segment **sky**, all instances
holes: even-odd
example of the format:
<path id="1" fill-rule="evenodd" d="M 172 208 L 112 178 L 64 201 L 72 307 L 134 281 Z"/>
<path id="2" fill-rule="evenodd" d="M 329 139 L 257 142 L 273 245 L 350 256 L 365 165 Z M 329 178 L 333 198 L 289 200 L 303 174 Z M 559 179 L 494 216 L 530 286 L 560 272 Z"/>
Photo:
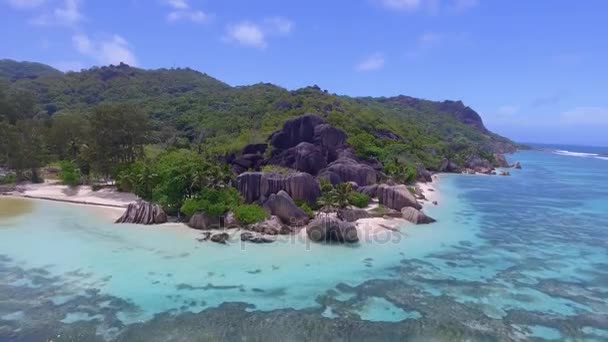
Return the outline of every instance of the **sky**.
<path id="1" fill-rule="evenodd" d="M 0 58 L 43 62 L 64 71 L 122 62 L 144 68 L 191 67 L 233 85 L 270 82 L 292 90 L 314 84 L 333 93 L 355 96 L 392 96 L 401 94 L 433 100 L 461 100 L 480 114 L 489 129 L 518 141 L 608 146 L 608 0 L 534 0 L 509 1 L 491 0 L 124 0 L 0 0 Z"/>

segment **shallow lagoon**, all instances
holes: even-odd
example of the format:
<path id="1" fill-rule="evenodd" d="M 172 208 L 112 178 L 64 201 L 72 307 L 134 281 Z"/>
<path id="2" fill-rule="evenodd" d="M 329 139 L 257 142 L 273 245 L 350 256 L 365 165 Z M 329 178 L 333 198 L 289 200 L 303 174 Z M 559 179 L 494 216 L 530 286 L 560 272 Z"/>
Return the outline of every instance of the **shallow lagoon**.
<path id="1" fill-rule="evenodd" d="M 114 226 L 87 209 L 57 203 L 35 202 L 32 213 L 0 221 L 0 340 L 37 340 L 55 336 L 108 340 L 141 340 L 194 339 L 202 336 L 232 340 L 248 337 L 267 340 L 394 339 L 416 338 L 498 340 L 578 338 L 588 340 L 603 340 L 608 332 L 608 181 L 608 162 L 540 152 L 523 152 L 514 157 L 522 161 L 525 170 L 512 170 L 513 177 L 447 176 L 439 182 L 440 206 L 427 209 L 440 223 L 424 227 L 403 226 L 401 233 L 381 236 L 354 247 L 310 245 L 301 239 L 284 239 L 272 245 L 242 245 L 236 236 L 229 246 L 197 242 L 198 232 L 170 227 Z"/>

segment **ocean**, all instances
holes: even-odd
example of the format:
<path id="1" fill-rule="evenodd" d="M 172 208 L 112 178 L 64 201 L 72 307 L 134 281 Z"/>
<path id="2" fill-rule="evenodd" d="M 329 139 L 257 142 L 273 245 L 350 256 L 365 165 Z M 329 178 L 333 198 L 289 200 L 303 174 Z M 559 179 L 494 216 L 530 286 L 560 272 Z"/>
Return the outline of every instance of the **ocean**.
<path id="1" fill-rule="evenodd" d="M 562 340 L 608 341 L 608 148 L 565 146 L 536 146 L 540 148 L 508 155 L 509 162 L 521 161 L 523 170 L 510 169 L 511 176 L 442 175 L 437 185 L 440 205 L 425 210 L 439 222 L 426 226 L 404 226 L 400 232 L 365 238 L 358 246 L 330 246 L 311 244 L 295 236 L 267 245 L 241 244 L 236 235 L 228 246 L 198 242 L 199 232 L 167 227 L 116 226 L 86 207 L 35 201 L 30 213 L 0 220 L 0 341 L 115 341 L 187 341 L 226 340 L 300 341 L 357 340 L 477 341 Z"/>

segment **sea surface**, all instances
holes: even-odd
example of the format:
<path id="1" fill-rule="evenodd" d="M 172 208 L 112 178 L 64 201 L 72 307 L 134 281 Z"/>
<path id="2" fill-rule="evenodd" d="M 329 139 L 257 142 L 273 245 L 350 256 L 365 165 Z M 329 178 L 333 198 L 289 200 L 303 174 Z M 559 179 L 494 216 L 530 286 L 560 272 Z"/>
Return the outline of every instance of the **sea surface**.
<path id="1" fill-rule="evenodd" d="M 523 170 L 510 170 L 511 176 L 442 175 L 438 181 L 439 205 L 424 209 L 439 222 L 426 226 L 403 226 L 400 231 L 365 237 L 357 246 L 315 245 L 300 237 L 286 237 L 271 245 L 241 244 L 236 233 L 227 246 L 197 241 L 201 233 L 172 226 L 150 227 L 113 224 L 90 208 L 33 200 L 25 214 L 0 216 L 0 341 L 250 341 L 340 341 L 357 340 L 406 341 L 504 341 L 537 340 L 608 341 L 608 170 L 607 149 L 570 146 L 541 146 L 542 150 L 522 151 L 507 157 L 512 162 L 521 161 Z M 8 207 L 6 200 L 0 199 L 0 206 Z"/>

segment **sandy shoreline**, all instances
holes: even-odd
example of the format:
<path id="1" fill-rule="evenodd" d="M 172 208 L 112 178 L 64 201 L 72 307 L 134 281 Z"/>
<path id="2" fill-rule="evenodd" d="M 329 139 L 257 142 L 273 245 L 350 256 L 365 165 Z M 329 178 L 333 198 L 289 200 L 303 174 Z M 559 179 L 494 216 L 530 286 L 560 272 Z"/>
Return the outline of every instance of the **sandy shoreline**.
<path id="1" fill-rule="evenodd" d="M 24 198 L 41 201 L 55 201 L 90 209 L 94 213 L 104 219 L 113 222 L 121 216 L 128 204 L 138 200 L 137 196 L 131 193 L 122 193 L 113 189 L 105 188 L 94 192 L 90 186 L 82 186 L 75 188 L 49 182 L 41 184 L 28 184 L 19 187 L 19 191 L 9 194 L 8 197 Z M 378 217 L 361 219 L 355 222 L 361 240 L 382 234 L 399 233 L 404 226 L 412 224 L 402 218 Z M 433 175 L 433 183 L 416 183 L 416 187 L 421 190 L 425 198 L 419 201 L 425 208 L 441 198 L 435 186 L 440 179 L 439 175 Z M 177 229 L 193 230 L 182 223 L 168 223 L 161 226 Z M 300 234 L 305 233 L 305 229 L 301 229 Z"/>

